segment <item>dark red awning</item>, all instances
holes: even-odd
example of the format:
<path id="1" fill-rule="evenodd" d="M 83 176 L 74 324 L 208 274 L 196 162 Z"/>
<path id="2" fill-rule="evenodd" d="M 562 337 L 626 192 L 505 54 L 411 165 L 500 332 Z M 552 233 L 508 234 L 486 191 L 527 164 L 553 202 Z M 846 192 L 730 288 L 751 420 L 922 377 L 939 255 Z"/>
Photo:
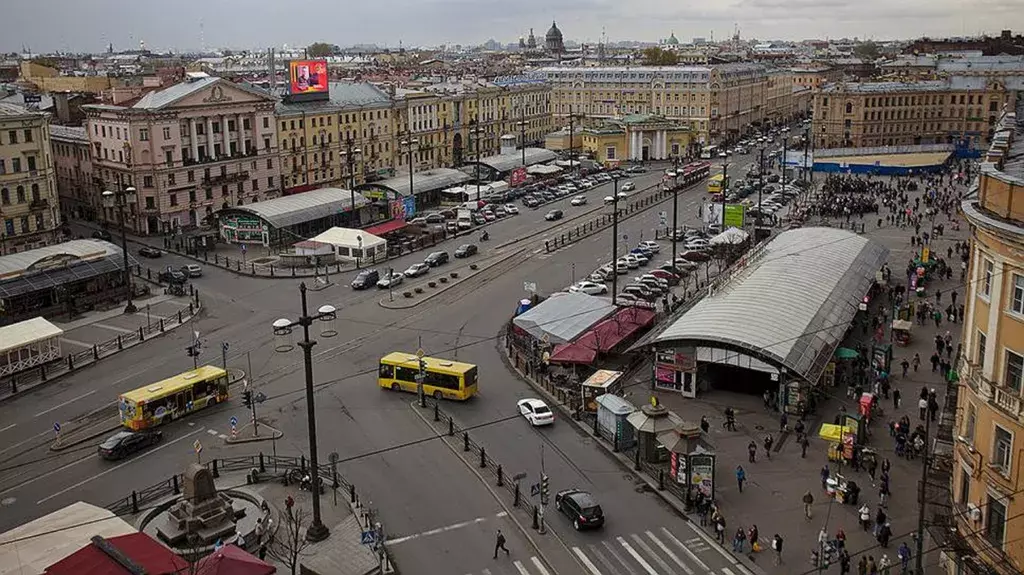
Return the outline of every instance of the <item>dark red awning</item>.
<path id="1" fill-rule="evenodd" d="M 392 220 L 366 228 L 364 231 L 375 236 L 381 236 L 388 233 L 396 231 L 405 227 L 407 223 L 401 220 Z"/>
<path id="2" fill-rule="evenodd" d="M 592 363 L 596 358 L 598 352 L 605 353 L 609 352 L 622 342 L 650 324 L 653 320 L 656 314 L 654 310 L 635 307 L 627 307 L 619 310 L 611 317 L 602 321 L 571 343 L 558 345 L 549 360 L 556 363 L 572 363 L 585 364 Z"/>

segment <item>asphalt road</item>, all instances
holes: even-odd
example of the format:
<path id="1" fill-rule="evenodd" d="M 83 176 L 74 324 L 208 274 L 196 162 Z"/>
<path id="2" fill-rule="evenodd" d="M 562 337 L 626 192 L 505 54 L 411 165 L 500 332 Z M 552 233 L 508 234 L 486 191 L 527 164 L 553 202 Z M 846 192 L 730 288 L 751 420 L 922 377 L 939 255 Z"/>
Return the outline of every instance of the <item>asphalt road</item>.
<path id="1" fill-rule="evenodd" d="M 610 259 L 610 229 L 551 254 L 531 250 L 521 266 L 484 273 L 421 306 L 406 310 L 386 310 L 377 305 L 379 291 L 354 292 L 346 286 L 352 273 L 335 280 L 338 284 L 310 294 L 311 310 L 326 302 L 339 307 L 338 337 L 322 338 L 314 350 L 320 456 L 337 451 L 343 462 L 339 469 L 379 512 L 390 535 L 400 542 L 392 546 L 399 564 L 420 566 L 417 573 L 570 573 L 583 553 L 601 574 L 645 573 L 644 561 L 658 573 L 702 572 L 700 562 L 725 575 L 732 564 L 652 495 L 637 492 L 628 474 L 563 422 L 535 432 L 514 416 L 515 399 L 531 394 L 529 388 L 506 371 L 496 347 L 496 337 L 523 293 L 523 281 L 536 281 L 541 292 L 559 291 L 571 282 L 574 263 L 578 277 Z M 52 425 L 113 404 L 117 394 L 189 369 L 192 361 L 183 354 L 190 336 L 184 329 L 123 353 L 0 406 L 0 531 L 81 499 L 104 505 L 177 472 L 195 457 L 190 444 L 198 437 L 204 443 L 203 459 L 258 453 L 299 454 L 307 451 L 301 354 L 276 354 L 269 327 L 274 318 L 298 316 L 297 280 L 245 278 L 207 265 L 204 276 L 194 281 L 208 309 L 193 327 L 207 343 L 205 362 L 220 364 L 219 342 L 230 342 L 229 365 L 252 373 L 255 386 L 269 396 L 260 413 L 286 435 L 274 444 L 224 445 L 231 415 L 247 419 L 237 399 L 164 427 L 165 441 L 157 448 L 120 463 L 96 459 L 93 442 L 58 454 L 46 449 L 53 436 Z M 605 532 L 578 534 L 559 516 L 548 517 L 553 535 L 541 539 L 540 550 L 531 547 L 499 504 L 460 459 L 437 440 L 410 407 L 411 396 L 379 390 L 375 383 L 376 363 L 382 354 L 421 347 L 431 354 L 479 363 L 482 394 L 469 404 L 449 406 L 463 424 L 482 426 L 472 432 L 508 470 L 539 471 L 540 446 L 545 444 L 545 465 L 555 490 L 576 484 L 593 490 L 605 507 L 610 520 Z M 489 225 L 490 239 L 479 259 L 507 240 L 544 237 L 543 215 L 555 204 Z M 632 238 L 654 233 L 660 208 L 670 211 L 671 199 L 659 206 L 623 222 L 619 232 Z M 696 206 L 707 194 L 700 186 L 680 194 L 680 222 L 696 221 Z M 503 562 L 492 559 L 494 529 L 503 529 L 515 556 Z M 653 169 L 638 180 L 638 189 L 660 180 L 662 171 Z M 190 263 L 182 257 L 164 255 L 153 267 Z M 587 191 L 592 211 L 609 189 Z M 423 253 L 391 263 L 396 269 L 422 259 Z M 450 251 L 467 239 L 457 238 L 440 247 Z M 697 561 L 673 541 L 685 543 Z M 582 208 L 565 208 L 567 219 Z"/>

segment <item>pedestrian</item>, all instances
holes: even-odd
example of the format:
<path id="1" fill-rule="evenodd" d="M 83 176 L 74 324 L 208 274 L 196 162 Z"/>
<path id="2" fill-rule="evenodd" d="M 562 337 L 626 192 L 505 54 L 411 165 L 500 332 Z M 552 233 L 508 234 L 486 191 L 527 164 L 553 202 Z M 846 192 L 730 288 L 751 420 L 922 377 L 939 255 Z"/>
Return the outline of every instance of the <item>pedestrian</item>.
<path id="1" fill-rule="evenodd" d="M 809 445 L 809 441 L 806 435 L 801 434 L 799 438 L 800 448 L 801 446 L 801 458 L 806 458 L 806 453 Z"/>
<path id="2" fill-rule="evenodd" d="M 871 458 L 867 465 L 867 470 L 873 485 L 876 477 L 877 467 L 877 461 L 875 458 Z"/>
<path id="3" fill-rule="evenodd" d="M 710 425 L 708 420 L 706 416 L 702 416 L 701 419 L 700 426 L 703 433 L 709 433 Z"/>
<path id="4" fill-rule="evenodd" d="M 821 483 L 823 491 L 827 491 L 827 482 L 830 476 L 830 469 L 828 465 L 824 465 L 820 472 Z"/>
<path id="5" fill-rule="evenodd" d="M 896 388 L 892 390 L 893 409 L 897 411 L 900 407 L 900 402 L 901 394 L 900 389 Z"/>
<path id="6" fill-rule="evenodd" d="M 927 399 L 919 399 L 919 418 L 922 422 L 926 419 L 929 403 Z"/>
<path id="7" fill-rule="evenodd" d="M 751 545 L 751 551 L 756 553 L 761 551 L 761 546 L 759 542 L 759 531 L 756 525 L 752 525 L 748 533 L 748 539 Z"/>
<path id="8" fill-rule="evenodd" d="M 496 539 L 493 559 L 497 559 L 499 550 L 503 550 L 506 554 L 506 556 L 510 555 L 510 552 L 505 545 L 506 541 L 505 537 L 500 529 L 498 529 L 496 535 Z"/>
<path id="9" fill-rule="evenodd" d="M 745 471 L 742 466 L 738 465 L 736 471 L 736 476 L 738 487 L 739 492 L 743 493 L 743 485 L 746 479 L 745 475 Z"/>
<path id="10" fill-rule="evenodd" d="M 860 560 L 858 563 L 858 575 L 867 575 L 867 558 L 862 555 Z"/>
<path id="11" fill-rule="evenodd" d="M 869 506 L 865 502 L 859 510 L 859 517 L 862 528 L 865 531 L 869 531 L 871 526 L 871 514 Z"/>
<path id="12" fill-rule="evenodd" d="M 738 553 L 742 553 L 744 550 L 744 544 L 746 540 L 746 534 L 742 526 L 738 527 L 733 540 L 733 552 Z"/>
<path id="13" fill-rule="evenodd" d="M 910 363 L 905 357 L 901 362 L 902 373 L 902 377 L 905 378 L 907 377 L 909 368 L 910 367 Z"/>
<path id="14" fill-rule="evenodd" d="M 786 432 L 788 428 L 788 415 L 783 411 L 780 417 L 780 433 Z"/>
<path id="15" fill-rule="evenodd" d="M 772 543 L 772 547 L 775 552 L 775 565 L 781 565 L 783 561 L 782 562 L 783 543 L 783 539 L 780 535 L 776 533 L 773 538 Z"/>
<path id="16" fill-rule="evenodd" d="M 911 550 L 907 543 L 903 541 L 897 551 L 897 557 L 900 562 L 902 575 L 906 575 L 908 571 L 911 558 Z"/>
<path id="17" fill-rule="evenodd" d="M 765 436 L 764 441 L 764 447 L 766 454 L 766 458 L 770 460 L 771 458 L 771 449 L 773 445 L 774 441 L 773 437 L 770 433 Z"/>
<path id="18" fill-rule="evenodd" d="M 919 353 L 915 353 L 912 362 L 913 371 L 916 373 L 918 370 L 921 362 Z"/>
<path id="19" fill-rule="evenodd" d="M 804 506 L 805 516 L 806 520 L 811 518 L 811 509 L 814 501 L 814 497 L 810 491 L 806 491 L 802 499 Z"/>
<path id="20" fill-rule="evenodd" d="M 930 357 L 930 361 L 932 365 L 932 372 L 938 371 L 938 367 L 940 362 L 940 357 L 937 353 L 933 353 Z"/>
<path id="21" fill-rule="evenodd" d="M 851 564 L 851 560 L 848 552 L 845 549 L 841 550 L 839 555 L 840 571 L 840 575 L 848 575 L 850 571 Z"/>
<path id="22" fill-rule="evenodd" d="M 756 463 L 756 459 L 757 445 L 752 439 L 748 445 L 748 459 L 750 463 Z"/>
<path id="23" fill-rule="evenodd" d="M 720 545 L 724 545 L 725 522 L 723 517 L 718 517 L 715 524 L 716 537 Z"/>

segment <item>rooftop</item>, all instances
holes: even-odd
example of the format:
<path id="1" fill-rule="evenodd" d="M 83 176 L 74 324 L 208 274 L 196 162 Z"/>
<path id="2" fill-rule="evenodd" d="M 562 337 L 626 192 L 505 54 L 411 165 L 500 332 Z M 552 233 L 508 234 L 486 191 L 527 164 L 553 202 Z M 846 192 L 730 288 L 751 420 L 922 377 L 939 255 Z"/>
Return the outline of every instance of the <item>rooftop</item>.
<path id="1" fill-rule="evenodd" d="M 448 168 L 437 168 L 413 173 L 413 184 L 415 188 L 415 193 L 429 192 L 435 190 L 440 190 L 467 182 L 471 179 L 469 175 L 459 170 Z M 406 197 L 414 194 L 410 189 L 409 174 L 404 175 L 356 186 L 357 190 L 368 190 L 384 188 Z"/>
<path id="2" fill-rule="evenodd" d="M 66 126 L 54 124 L 50 126 L 50 131 L 51 139 L 57 141 L 73 141 L 81 143 L 89 143 L 86 127 Z"/>
<path id="3" fill-rule="evenodd" d="M 555 160 L 557 156 L 556 152 L 541 148 L 526 148 L 525 152 L 522 150 L 481 158 L 480 163 L 493 169 L 499 172 L 505 172 L 523 165 L 524 154 L 525 156 L 525 164 L 528 166 Z"/>
<path id="4" fill-rule="evenodd" d="M 368 200 L 360 193 L 338 188 L 322 188 L 316 190 L 285 196 L 250 204 L 235 206 L 227 209 L 234 211 L 245 212 L 256 216 L 279 229 L 305 222 L 312 221 L 331 216 L 341 212 L 350 211 L 354 202 L 357 209 L 369 204 Z"/>
<path id="5" fill-rule="evenodd" d="M 617 307 L 611 304 L 609 300 L 580 293 L 557 293 L 517 317 L 513 321 L 514 325 L 527 332 L 536 339 L 547 338 L 548 342 L 555 345 L 571 342 L 598 322 L 616 311 Z"/>
<path id="6" fill-rule="evenodd" d="M 932 91 L 945 91 L 950 89 L 950 83 L 946 80 L 928 80 L 930 81 L 907 82 L 890 81 L 884 82 L 848 82 L 828 84 L 822 88 L 822 93 L 877 93 L 881 94 L 899 92 L 907 92 L 905 93 Z"/>
<path id="7" fill-rule="evenodd" d="M 12 102 L 0 101 L 0 116 L 20 117 L 27 116 L 38 116 L 43 113 L 33 110 L 31 110 L 21 105 Z"/>
<path id="8" fill-rule="evenodd" d="M 120 248 L 106 241 L 91 239 L 79 239 L 16 253 L 0 256 L 0 297 L 8 298 L 24 294 L 51 288 L 71 281 L 81 280 L 124 269 L 122 253 Z M 136 265 L 136 260 L 129 255 L 129 265 Z"/>
<path id="9" fill-rule="evenodd" d="M 738 270 L 652 340 L 656 343 L 681 342 L 732 349 L 791 372 L 808 381 L 817 381 L 858 310 L 858 306 L 888 254 L 888 249 L 851 232 L 829 228 L 810 227 L 783 232 L 748 257 L 749 265 Z"/>
<path id="10" fill-rule="evenodd" d="M 292 102 L 281 100 L 277 105 L 277 113 L 284 116 L 295 114 L 342 111 L 355 108 L 357 109 L 390 105 L 391 99 L 388 94 L 373 84 L 365 82 L 330 82 L 329 100 L 322 100 L 303 102 Z"/>

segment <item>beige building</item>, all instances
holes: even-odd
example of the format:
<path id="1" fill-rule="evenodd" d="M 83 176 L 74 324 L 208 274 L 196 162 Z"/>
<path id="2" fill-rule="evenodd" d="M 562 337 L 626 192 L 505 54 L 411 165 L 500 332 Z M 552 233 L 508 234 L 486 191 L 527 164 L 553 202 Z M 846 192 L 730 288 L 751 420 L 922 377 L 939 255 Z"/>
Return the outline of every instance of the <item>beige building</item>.
<path id="1" fill-rule="evenodd" d="M 133 186 L 138 190 L 138 204 L 129 208 L 126 224 L 134 233 L 157 234 L 201 225 L 206 217 L 219 209 L 280 196 L 282 188 L 274 113 L 276 100 L 263 91 L 215 77 L 195 75 L 184 82 L 148 94 L 131 106 L 96 105 L 82 106 L 87 116 L 86 127 L 92 150 L 91 158 L 94 180 L 103 190 L 115 190 Z M 115 209 L 105 209 L 99 213 L 98 220 L 115 223 L 118 217 Z"/>
<path id="2" fill-rule="evenodd" d="M 770 70 L 766 82 L 766 119 L 773 124 L 787 123 L 794 118 L 797 112 L 795 106 L 792 74 L 785 70 Z"/>
<path id="3" fill-rule="evenodd" d="M 983 77 L 955 77 L 950 79 L 913 82 L 875 82 L 830 84 L 814 94 L 813 119 L 814 145 L 819 148 L 893 146 L 938 143 L 963 143 L 969 146 L 987 143 L 993 126 L 1004 108 L 1013 109 L 1024 84 L 1020 79 L 991 79 Z"/>
<path id="4" fill-rule="evenodd" d="M 103 190 L 93 178 L 92 161 L 92 150 L 86 129 L 82 127 L 51 125 L 51 145 L 55 168 L 56 183 L 61 213 L 67 218 L 95 220 L 102 210 L 101 194 Z"/>
<path id="5" fill-rule="evenodd" d="M 602 121 L 599 125 L 588 127 L 582 130 L 582 146 L 597 162 L 610 167 L 625 161 L 643 158 L 652 159 L 669 159 L 685 156 L 687 151 L 695 146 L 688 127 L 683 122 L 670 120 L 660 116 L 637 114 L 613 120 Z"/>
<path id="6" fill-rule="evenodd" d="M 748 132 L 753 124 L 763 122 L 769 118 L 768 101 L 768 71 L 760 64 L 736 63 L 707 66 L 645 67 L 609 67 L 587 68 L 551 67 L 540 70 L 552 85 L 552 111 L 556 118 L 577 114 L 588 118 L 609 119 L 634 114 L 651 114 L 682 122 L 694 134 L 700 144 L 735 140 Z"/>
<path id="7" fill-rule="evenodd" d="M 792 77 L 792 85 L 795 87 L 808 88 L 814 90 L 820 89 L 825 85 L 829 83 L 840 82 L 843 78 L 843 73 L 841 69 L 828 66 L 808 66 L 804 67 L 796 67 L 789 70 Z"/>
<path id="8" fill-rule="evenodd" d="M 970 225 L 971 236 L 968 275 L 964 297 L 965 313 L 961 338 L 963 352 L 958 367 L 960 377 L 950 491 L 955 530 L 946 528 L 961 544 L 951 546 L 964 551 L 944 555 L 948 573 L 992 573 L 1000 575 L 1019 574 L 1024 568 L 1024 524 L 1016 520 L 1024 511 L 1024 499 L 1018 496 L 1024 473 L 1024 290 L 1024 172 L 1019 159 L 1024 152 L 1024 127 L 1018 124 L 1024 116 L 1024 106 L 1018 107 L 1018 117 L 1008 116 L 1004 125 L 997 130 L 993 144 L 982 166 L 977 191 L 962 203 L 962 210 Z"/>
<path id="9" fill-rule="evenodd" d="M 20 80 L 33 84 L 42 92 L 62 92 L 98 94 L 106 90 L 123 85 L 119 79 L 103 76 L 68 76 L 60 75 L 59 71 L 42 65 L 26 61 L 21 63 L 20 70 Z"/>
<path id="10" fill-rule="evenodd" d="M 0 103 L 0 255 L 25 251 L 61 241 L 61 224 L 53 160 L 51 155 L 49 115 L 6 103 Z"/>

